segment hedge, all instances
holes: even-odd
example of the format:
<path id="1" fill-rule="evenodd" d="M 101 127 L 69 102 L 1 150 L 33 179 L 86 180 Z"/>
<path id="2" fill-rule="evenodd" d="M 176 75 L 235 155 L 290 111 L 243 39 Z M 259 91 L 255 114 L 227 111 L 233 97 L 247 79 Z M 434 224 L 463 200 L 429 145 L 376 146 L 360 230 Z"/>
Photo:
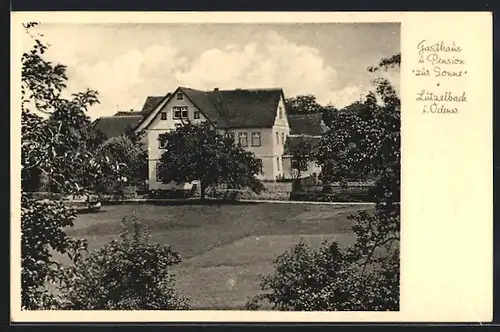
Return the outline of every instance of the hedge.
<path id="1" fill-rule="evenodd" d="M 289 200 L 294 201 L 307 201 L 330 202 L 375 202 L 374 196 L 369 188 L 348 188 L 343 190 L 338 190 L 335 192 L 309 191 L 298 191 L 290 193 Z"/>

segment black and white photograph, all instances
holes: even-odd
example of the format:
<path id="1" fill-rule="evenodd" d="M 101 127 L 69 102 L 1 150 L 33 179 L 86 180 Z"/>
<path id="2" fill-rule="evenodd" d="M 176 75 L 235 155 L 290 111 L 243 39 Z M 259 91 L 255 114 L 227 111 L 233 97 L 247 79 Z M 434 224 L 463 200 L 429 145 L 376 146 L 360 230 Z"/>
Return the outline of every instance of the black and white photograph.
<path id="1" fill-rule="evenodd" d="M 21 310 L 208 310 L 277 311 L 400 311 L 400 240 L 401 134 L 400 105 L 401 24 L 396 22 L 268 23 L 97 23 L 61 23 L 38 21 L 24 21 L 21 31 L 21 180 Z"/>

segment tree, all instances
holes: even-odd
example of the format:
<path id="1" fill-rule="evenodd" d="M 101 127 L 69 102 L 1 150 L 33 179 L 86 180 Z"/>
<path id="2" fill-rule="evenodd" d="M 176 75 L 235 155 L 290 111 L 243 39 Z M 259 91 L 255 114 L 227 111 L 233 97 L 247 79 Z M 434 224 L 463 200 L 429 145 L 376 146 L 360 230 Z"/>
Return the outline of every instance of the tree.
<path id="1" fill-rule="evenodd" d="M 99 153 L 105 157 L 109 158 L 110 163 L 115 171 L 115 176 L 111 177 L 108 184 L 116 189 L 121 189 L 125 182 L 134 185 L 139 185 L 144 183 L 148 176 L 147 169 L 147 151 L 141 146 L 140 139 L 133 136 L 121 135 L 120 136 L 112 137 L 108 139 L 99 146 Z"/>
<path id="2" fill-rule="evenodd" d="M 82 275 L 92 281 L 92 271 L 104 271 L 104 278 L 111 277 L 105 273 L 113 269 L 99 264 L 109 264 L 109 250 L 117 254 L 112 256 L 112 264 L 122 269 L 114 277 L 119 279 L 125 284 L 131 280 L 120 279 L 126 272 L 136 273 L 140 270 L 143 274 L 140 279 L 151 292 L 139 290 L 143 297 L 141 305 L 151 300 L 148 308 L 155 306 L 162 308 L 184 306 L 170 289 L 165 268 L 177 262 L 179 258 L 176 253 L 166 247 L 153 246 L 135 236 L 131 243 L 116 241 L 82 260 L 87 250 L 87 240 L 70 238 L 65 232 L 65 227 L 72 227 L 77 213 L 61 201 L 52 199 L 38 200 L 25 191 L 30 188 L 27 184 L 33 170 L 37 170 L 52 181 L 60 193 L 66 195 L 87 194 L 96 190 L 97 185 L 121 174 L 116 161 L 110 159 L 112 148 L 117 145 L 123 149 L 124 145 L 130 148 L 141 139 L 135 135 L 129 137 L 133 144 L 103 143 L 103 137 L 93 131 L 86 110 L 98 101 L 96 91 L 90 90 L 74 94 L 68 99 L 62 97 L 66 84 L 66 66 L 59 64 L 54 65 L 42 57 L 47 47 L 31 30 L 37 23 L 24 24 L 27 33 L 35 42 L 32 50 L 22 55 L 22 85 L 21 132 L 22 136 L 21 155 L 21 179 L 23 184 L 21 195 L 21 301 L 22 309 L 59 309 L 74 305 L 87 309 L 94 307 L 93 296 L 106 297 L 106 289 L 100 288 L 101 293 L 91 293 L 81 279 Z M 69 267 L 61 265 L 52 255 L 53 251 L 67 255 L 74 265 Z M 136 298 L 128 301 L 108 305 L 133 309 L 138 302 Z M 131 289 L 118 288 L 112 298 L 127 299 Z M 49 291 L 48 284 L 56 287 L 55 291 Z M 104 146 L 107 153 L 101 153 Z M 154 276 L 154 281 L 146 278 Z M 127 270 L 133 267 L 137 270 Z"/>
<path id="3" fill-rule="evenodd" d="M 299 190 L 300 184 L 300 179 L 303 171 L 308 169 L 309 163 L 313 162 L 316 158 L 315 156 L 318 145 L 318 138 L 304 135 L 302 136 L 294 137 L 290 137 L 286 142 L 285 146 L 285 150 L 291 155 L 292 159 L 292 168 L 296 170 L 294 174 L 294 187 Z"/>
<path id="4" fill-rule="evenodd" d="M 317 102 L 316 97 L 310 94 L 308 95 L 299 95 L 295 97 L 285 99 L 285 103 L 288 114 L 305 114 L 322 112 L 323 106 Z"/>
<path id="5" fill-rule="evenodd" d="M 70 238 L 64 233 L 64 228 L 72 225 L 75 218 L 75 211 L 58 202 L 50 200 L 39 201 L 32 198 L 26 193 L 26 179 L 35 171 L 43 174 L 56 184 L 61 192 L 72 193 L 79 186 L 72 175 L 81 167 L 81 162 L 87 160 L 91 153 L 84 138 L 87 119 L 84 114 L 88 107 L 97 102 L 97 92 L 90 90 L 72 95 L 72 99 L 65 99 L 61 97 L 63 90 L 66 86 L 66 67 L 59 64 L 55 65 L 43 59 L 43 55 L 47 48 L 39 39 L 31 34 L 30 29 L 38 24 L 29 23 L 23 26 L 36 43 L 30 51 L 22 55 L 22 85 L 21 132 L 22 136 L 21 155 L 21 178 L 22 182 L 21 209 L 22 308 L 30 309 L 53 308 L 57 306 L 57 297 L 45 288 L 46 283 L 56 281 L 61 270 L 61 265 L 50 255 L 51 249 L 64 254 L 72 251 L 86 250 L 86 241 Z"/>
<path id="6" fill-rule="evenodd" d="M 322 168 L 321 178 L 325 183 L 338 182 L 342 185 L 346 185 L 348 181 L 357 181 L 362 180 L 373 173 L 373 168 L 375 164 L 370 157 L 375 155 L 378 146 L 377 141 L 382 133 L 383 128 L 378 123 L 376 118 L 379 107 L 375 94 L 369 93 L 364 102 L 356 102 L 340 110 L 336 110 L 330 113 L 329 129 L 322 138 L 316 156 L 319 164 Z"/>
<path id="7" fill-rule="evenodd" d="M 354 222 L 353 230 L 357 237 L 354 244 L 342 250 L 336 243 L 324 243 L 319 249 L 314 250 L 301 243 L 277 258 L 275 273 L 263 278 L 261 286 L 264 293 L 248 303 L 248 308 L 257 309 L 261 300 L 265 300 L 271 303 L 275 309 L 286 310 L 340 310 L 361 311 L 399 310 L 399 267 L 400 213 L 399 199 L 400 195 L 400 100 L 388 81 L 380 78 L 375 80 L 375 92 L 363 103 L 357 104 L 358 110 L 349 109 L 337 112 L 330 131 L 321 142 L 318 155 L 328 177 L 338 179 L 345 179 L 353 174 L 364 175 L 375 175 L 376 180 L 375 191 L 376 206 L 374 212 L 363 211 L 351 216 Z M 381 66 L 368 69 L 373 72 L 399 66 L 400 55 L 381 60 Z M 381 101 L 374 101 L 378 97 Z"/>
<path id="8" fill-rule="evenodd" d="M 73 94 L 67 99 L 63 97 L 67 79 L 65 65 L 53 63 L 44 59 L 44 54 L 48 46 L 41 41 L 40 36 L 31 32 L 38 23 L 28 23 L 24 25 L 27 34 L 34 42 L 33 48 L 22 55 L 21 89 L 22 93 L 21 116 L 21 181 L 22 185 L 21 210 L 22 307 L 26 309 L 44 309 L 57 307 L 60 299 L 46 288 L 47 283 L 57 284 L 64 269 L 52 256 L 50 252 L 55 251 L 75 257 L 72 253 L 86 250 L 86 241 L 73 239 L 65 234 L 64 229 L 72 226 L 76 216 L 75 211 L 61 202 L 50 199 L 40 201 L 33 198 L 27 191 L 37 187 L 30 184 L 29 178 L 37 172 L 50 180 L 57 192 L 66 195 L 87 193 L 109 169 L 106 159 L 95 152 L 102 141 L 101 137 L 90 129 L 90 120 L 86 114 L 88 108 L 98 102 L 98 91 L 90 90 Z"/>
<path id="9" fill-rule="evenodd" d="M 165 150 L 160 159 L 159 176 L 165 184 L 173 181 L 177 183 L 186 183 L 198 181 L 200 185 L 201 199 L 205 198 L 207 188 L 216 186 L 223 183 L 235 187 L 248 187 L 258 193 L 263 190 L 263 186 L 256 176 L 262 171 L 262 162 L 250 152 L 244 150 L 240 145 L 236 145 L 232 138 L 223 136 L 218 130 L 208 123 L 194 124 L 188 123 L 173 131 L 160 135 L 159 139 Z"/>
<path id="10" fill-rule="evenodd" d="M 150 237 L 146 226 L 134 218 L 129 222 L 125 217 L 122 221 L 122 228 L 118 238 L 85 256 L 80 256 L 75 267 L 67 270 L 63 282 L 62 290 L 64 301 L 62 305 L 63 309 L 80 310 L 162 310 L 187 309 L 187 299 L 180 296 L 175 288 L 175 281 L 169 267 L 181 262 L 180 256 L 168 246 L 149 243 Z M 128 229 L 132 227 L 132 232 Z"/>

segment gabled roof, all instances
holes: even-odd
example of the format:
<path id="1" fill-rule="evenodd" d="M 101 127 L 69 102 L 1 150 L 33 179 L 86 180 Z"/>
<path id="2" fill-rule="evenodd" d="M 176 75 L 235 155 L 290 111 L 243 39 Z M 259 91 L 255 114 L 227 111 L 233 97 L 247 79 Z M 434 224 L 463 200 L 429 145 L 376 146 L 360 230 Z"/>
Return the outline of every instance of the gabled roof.
<path id="1" fill-rule="evenodd" d="M 220 90 L 207 92 L 208 96 L 219 112 L 224 118 L 229 128 L 273 127 L 277 112 L 278 103 L 283 95 L 283 89 L 275 89 L 252 89 Z"/>
<path id="2" fill-rule="evenodd" d="M 223 114 L 221 114 L 220 110 L 216 108 L 210 97 L 209 92 L 188 88 L 184 87 L 180 87 L 179 90 L 185 94 L 198 109 L 211 121 L 217 126 L 223 128 L 227 128 L 227 124 L 224 118 Z"/>
<path id="3" fill-rule="evenodd" d="M 299 114 L 292 114 L 288 116 L 288 118 L 290 129 L 290 134 L 295 135 L 303 134 L 304 135 L 321 136 L 325 131 L 325 127 L 323 122 L 322 113 L 318 112 L 319 113 Z"/>
<path id="4" fill-rule="evenodd" d="M 283 89 L 246 89 L 205 91 L 184 87 L 179 87 L 174 93 L 170 93 L 164 97 L 148 97 L 141 113 L 144 113 L 144 119 L 138 124 L 152 120 L 155 115 L 151 112 L 159 112 L 159 105 L 163 105 L 163 101 L 168 102 L 178 92 L 184 93 L 191 102 L 213 123 L 220 128 L 270 128 L 274 125 L 278 104 L 282 97 L 284 100 Z"/>
<path id="5" fill-rule="evenodd" d="M 137 125 L 142 118 L 142 115 L 128 115 L 124 116 L 114 116 L 102 117 L 95 120 L 92 125 L 92 128 L 96 131 L 100 132 L 107 138 L 118 136 L 125 134 L 127 130 L 133 130 Z"/>
<path id="6" fill-rule="evenodd" d="M 151 111 L 153 111 L 155 107 L 159 105 L 159 103 L 165 98 L 167 98 L 172 94 L 168 92 L 166 96 L 149 96 L 147 97 L 142 109 L 141 109 L 140 113 L 144 115 L 144 116 L 148 115 Z"/>
<path id="7" fill-rule="evenodd" d="M 141 116 L 141 118 L 143 114 L 141 112 L 129 111 L 119 111 L 113 115 L 116 116 Z"/>

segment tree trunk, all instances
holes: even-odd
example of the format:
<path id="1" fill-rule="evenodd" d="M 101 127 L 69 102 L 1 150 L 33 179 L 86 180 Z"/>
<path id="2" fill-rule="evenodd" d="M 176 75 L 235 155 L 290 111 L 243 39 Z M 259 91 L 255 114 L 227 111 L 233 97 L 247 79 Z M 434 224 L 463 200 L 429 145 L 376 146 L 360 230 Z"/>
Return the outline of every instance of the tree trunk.
<path id="1" fill-rule="evenodd" d="M 199 181 L 200 183 L 200 194 L 201 200 L 204 200 L 205 199 L 206 189 L 206 183 L 205 185 L 204 181 Z"/>
<path id="2" fill-rule="evenodd" d="M 90 194 L 86 192 L 84 193 L 86 194 L 84 194 L 86 198 L 87 206 L 88 211 L 90 211 L 92 207 L 90 199 Z"/>
<path id="3" fill-rule="evenodd" d="M 292 191 L 301 191 L 301 184 L 300 175 L 301 177 L 300 165 L 299 168 L 297 171 L 297 175 L 292 181 Z"/>

